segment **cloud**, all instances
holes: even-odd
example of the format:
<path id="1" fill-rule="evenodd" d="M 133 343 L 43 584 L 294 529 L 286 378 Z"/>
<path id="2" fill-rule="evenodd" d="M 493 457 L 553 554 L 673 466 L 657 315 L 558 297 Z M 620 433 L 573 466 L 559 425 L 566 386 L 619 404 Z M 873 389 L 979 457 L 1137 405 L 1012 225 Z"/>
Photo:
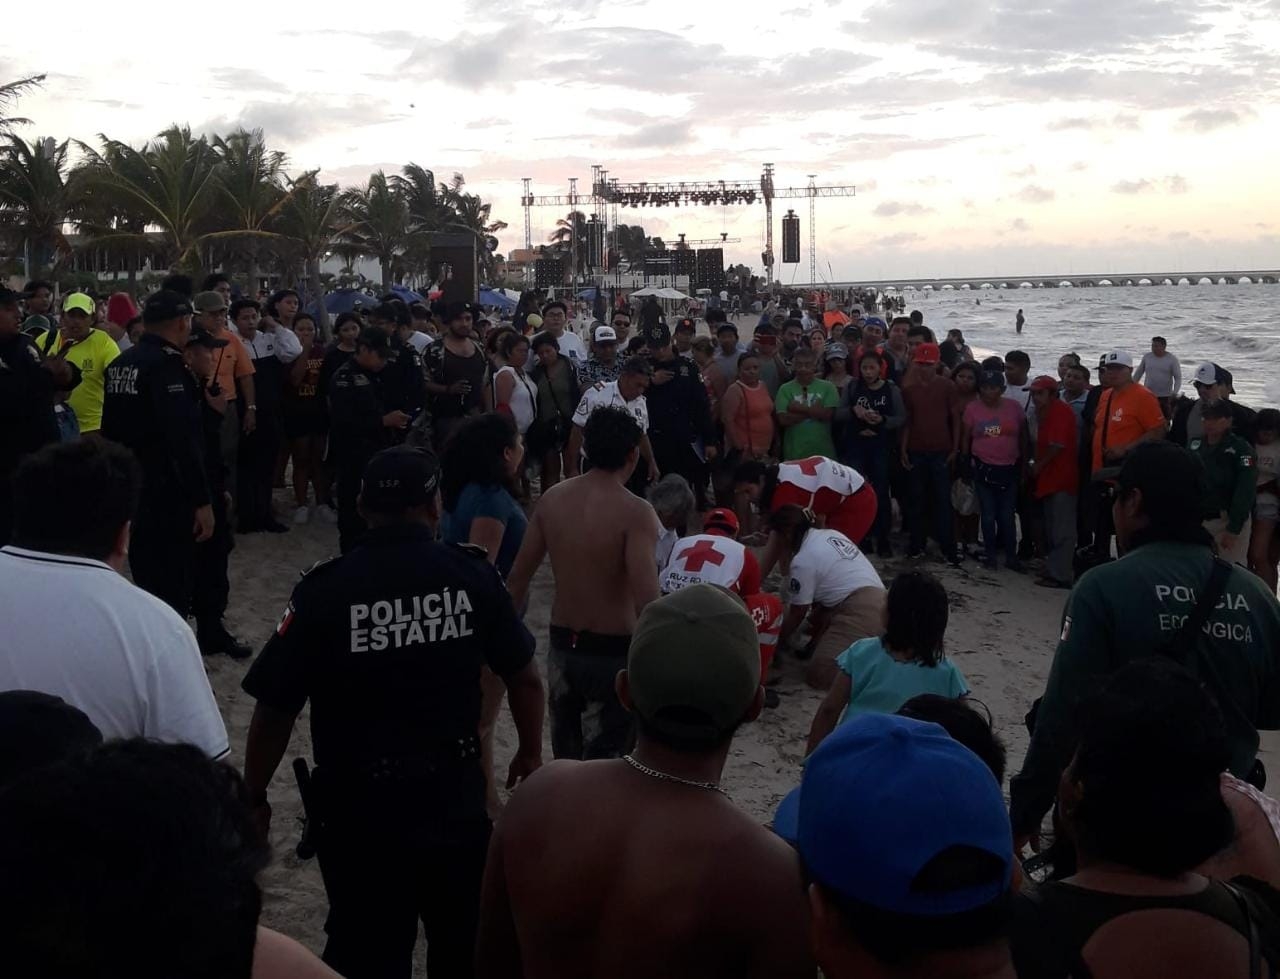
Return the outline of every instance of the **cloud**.
<path id="1" fill-rule="evenodd" d="M 1068 170 L 1070 172 L 1081 172 L 1086 171 L 1090 168 L 1090 164 L 1086 161 L 1080 160 L 1081 161 L 1076 161 L 1069 165 Z"/>
<path id="2" fill-rule="evenodd" d="M 291 91 L 291 86 L 276 80 L 257 69 L 220 66 L 209 69 L 203 76 L 215 87 L 239 92 L 262 92 L 287 93 Z"/>
<path id="3" fill-rule="evenodd" d="M 1124 195 L 1133 195 L 1161 191 L 1171 194 L 1182 194 L 1187 192 L 1189 188 L 1187 181 L 1183 176 L 1174 174 L 1160 178 L 1143 178 L 1136 180 L 1121 180 L 1112 185 L 1111 189 L 1113 193 Z"/>
<path id="4" fill-rule="evenodd" d="M 626 146 L 641 147 L 663 148 L 691 142 L 693 138 L 693 120 L 682 120 L 658 121 L 634 129 L 624 140 Z"/>
<path id="5" fill-rule="evenodd" d="M 1018 179 L 1023 179 L 1035 175 L 1037 171 L 1034 164 L 1030 164 L 1019 170 L 1010 172 L 1009 176 Z"/>
<path id="6" fill-rule="evenodd" d="M 879 217 L 916 216 L 932 213 L 933 209 L 914 202 L 884 201 L 872 210 L 874 215 Z"/>
<path id="7" fill-rule="evenodd" d="M 482 130 L 510 125 L 511 121 L 509 119 L 493 116 L 495 117 L 485 117 L 473 120 L 467 123 L 465 128 L 469 130 Z"/>
<path id="8" fill-rule="evenodd" d="M 389 103 L 379 100 L 328 101 L 319 96 L 299 96 L 291 101 L 270 102 L 258 101 L 245 103 L 236 114 L 212 118 L 195 128 L 202 133 L 221 133 L 235 128 L 262 129 L 272 142 L 278 142 L 286 145 L 304 143 L 315 137 L 334 132 L 346 132 L 366 126 L 379 124 L 397 118 Z"/>
<path id="9" fill-rule="evenodd" d="M 1023 233 L 1030 231 L 1030 226 L 1026 220 L 1022 218 L 1015 218 L 1010 224 L 1007 230 L 1011 232 Z"/>
<path id="10" fill-rule="evenodd" d="M 882 237 L 876 239 L 876 246 L 881 249 L 890 250 L 923 241 L 924 237 L 916 232 L 901 232 L 895 234 Z"/>
<path id="11" fill-rule="evenodd" d="M 1207 133 L 1223 128 L 1239 125 L 1254 118 L 1256 114 L 1251 109 L 1213 108 L 1201 108 L 1184 114 L 1179 121 L 1181 126 L 1199 133 Z"/>
<path id="12" fill-rule="evenodd" d="M 435 37 L 421 38 L 394 71 L 381 75 L 385 80 L 398 82 L 411 81 L 443 84 L 473 92 L 493 88 L 505 88 L 516 80 L 529 76 L 529 62 L 522 53 L 530 37 L 539 32 L 539 24 L 524 18 L 514 17 L 498 30 L 480 33 L 462 32 L 445 44 Z"/>
<path id="13" fill-rule="evenodd" d="M 1042 204 L 1053 200 L 1056 196 L 1056 192 L 1052 189 L 1033 184 L 1028 184 L 1015 194 L 1016 199 L 1022 202 L 1032 204 Z"/>

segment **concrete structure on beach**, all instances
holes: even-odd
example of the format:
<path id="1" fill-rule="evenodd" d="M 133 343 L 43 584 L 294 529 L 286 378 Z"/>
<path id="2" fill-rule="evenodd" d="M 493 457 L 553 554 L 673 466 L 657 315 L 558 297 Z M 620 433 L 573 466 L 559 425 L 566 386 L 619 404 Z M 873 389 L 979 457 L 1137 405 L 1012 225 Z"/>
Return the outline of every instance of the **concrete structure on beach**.
<path id="1" fill-rule="evenodd" d="M 1280 270 L 1268 270 L 1231 270 L 1122 273 L 984 277 L 856 280 L 810 284 L 814 288 L 873 288 L 883 291 L 958 291 L 1031 288 L 1083 288 L 1117 286 L 1225 285 L 1280 284 Z"/>

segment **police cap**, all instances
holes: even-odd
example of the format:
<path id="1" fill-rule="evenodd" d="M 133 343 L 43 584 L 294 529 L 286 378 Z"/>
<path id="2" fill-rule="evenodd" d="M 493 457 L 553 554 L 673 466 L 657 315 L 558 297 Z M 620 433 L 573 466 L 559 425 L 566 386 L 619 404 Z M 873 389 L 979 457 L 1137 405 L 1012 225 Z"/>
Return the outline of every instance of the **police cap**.
<path id="1" fill-rule="evenodd" d="M 187 297 L 173 290 L 162 289 L 148 297 L 143 305 L 142 316 L 144 324 L 149 325 L 163 323 L 193 314 L 193 307 Z"/>
<path id="2" fill-rule="evenodd" d="M 360 496 L 361 508 L 369 513 L 394 514 L 434 501 L 441 479 L 441 467 L 435 455 L 424 448 L 402 445 L 380 451 L 371 458 L 364 471 Z"/>

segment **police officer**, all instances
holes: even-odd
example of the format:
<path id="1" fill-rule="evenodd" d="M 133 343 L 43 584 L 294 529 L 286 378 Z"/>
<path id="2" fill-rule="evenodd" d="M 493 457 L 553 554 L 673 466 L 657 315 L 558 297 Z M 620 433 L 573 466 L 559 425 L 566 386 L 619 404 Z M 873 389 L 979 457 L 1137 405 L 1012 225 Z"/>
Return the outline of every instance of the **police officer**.
<path id="1" fill-rule="evenodd" d="M 113 361 L 107 368 L 101 434 L 132 449 L 143 471 L 143 484 L 137 514 L 133 522 L 129 556 L 134 583 L 170 604 L 184 619 L 189 612 L 195 564 L 195 544 L 209 540 L 216 526 L 204 460 L 204 446 L 196 381 L 184 362 L 183 351 L 191 333 L 193 309 L 188 298 L 174 291 L 162 289 L 146 299 L 142 313 L 145 331 L 140 341 Z"/>
<path id="2" fill-rule="evenodd" d="M 410 422 L 409 415 L 400 409 L 389 408 L 384 387 L 384 378 L 390 353 L 389 339 L 381 329 L 372 327 L 364 329 L 358 338 L 355 354 L 334 373 L 327 388 L 330 423 L 329 455 L 336 472 L 340 544 L 341 553 L 349 551 L 365 530 L 366 525 L 358 510 L 357 499 L 361 479 L 367 462 L 381 449 L 390 446 Z"/>
<path id="3" fill-rule="evenodd" d="M 507 782 L 510 786 L 540 766 L 544 691 L 533 659 L 534 641 L 519 619 L 505 585 L 479 548 L 436 543 L 435 530 L 441 511 L 438 460 L 426 449 L 400 445 L 378 452 L 364 472 L 359 503 L 371 529 L 351 553 L 311 569 L 295 589 L 282 619 L 242 683 L 257 701 L 245 750 L 245 780 L 263 826 L 269 819 L 266 790 L 289 742 L 297 716 L 309 699 L 315 770 L 308 793 L 308 820 L 320 823 L 315 843 L 330 904 L 324 960 L 341 975 L 363 979 L 408 976 L 419 917 L 428 939 L 428 973 L 435 979 L 470 976 L 482 875 L 490 829 L 480 755 L 481 667 L 486 664 L 504 680 L 520 742 Z"/>
<path id="4" fill-rule="evenodd" d="M 1230 772 L 1258 783 L 1265 779 L 1256 764 L 1258 729 L 1280 729 L 1280 606 L 1259 577 L 1215 557 L 1210 534 L 1202 528 L 1203 465 L 1188 450 L 1164 441 L 1142 444 L 1128 453 L 1117 477 L 1118 493 L 1112 510 L 1122 558 L 1091 569 L 1078 579 L 1068 600 L 1058 645 L 1022 771 L 1011 780 L 1011 817 L 1015 834 L 1022 842 L 1036 835 L 1076 743 L 1076 710 L 1098 679 L 1133 659 L 1170 655 L 1200 677 L 1222 707 L 1231 749 Z"/>
<path id="5" fill-rule="evenodd" d="M 648 434 L 659 471 L 664 475 L 675 473 L 681 475 L 694 490 L 700 509 L 705 506 L 706 462 L 714 461 L 717 453 L 715 426 L 711 416 L 708 396 L 697 366 L 676 353 L 669 328 L 661 321 L 647 322 L 641 332 L 651 359 L 653 374 L 646 396 L 649 418 Z M 702 445 L 702 459 L 694 448 L 695 441 Z"/>
<path id="6" fill-rule="evenodd" d="M 214 515 L 214 533 L 209 539 L 196 545 L 191 610 L 196 622 L 197 638 L 202 654 L 226 653 L 234 659 L 245 659 L 252 655 L 252 649 L 228 632 L 223 621 L 229 598 L 228 561 L 234 542 L 227 511 L 228 472 L 221 449 L 226 411 L 234 411 L 216 376 L 215 358 L 231 342 L 198 325 L 193 327 L 184 351 L 185 362 L 197 382 L 205 467 Z"/>
<path id="7" fill-rule="evenodd" d="M 1258 482 L 1256 452 L 1246 440 L 1232 430 L 1234 415 L 1231 401 L 1215 399 L 1202 403 L 1200 412 L 1203 436 L 1191 439 L 1188 447 L 1200 460 L 1206 471 L 1206 492 L 1203 502 L 1204 527 L 1214 538 L 1221 556 L 1230 561 L 1247 566 L 1252 514 Z"/>
<path id="8" fill-rule="evenodd" d="M 425 401 L 425 381 L 422 360 L 416 349 L 399 336 L 399 327 L 412 322 L 407 306 L 399 299 L 381 302 L 370 314 L 371 327 L 381 330 L 388 338 L 387 364 L 382 379 L 384 402 L 389 410 L 399 410 L 414 419 L 422 411 Z"/>
<path id="9" fill-rule="evenodd" d="M 59 433 L 54 410 L 55 387 L 66 386 L 70 379 L 69 365 L 59 358 L 46 363 L 30 336 L 21 332 L 20 293 L 0 286 L 0 420 L 0 504 L 0 545 L 8 543 L 12 528 L 12 502 L 11 477 L 21 460 L 46 444 L 58 440 Z M 61 378 L 55 378 L 55 369 L 61 369 Z"/>

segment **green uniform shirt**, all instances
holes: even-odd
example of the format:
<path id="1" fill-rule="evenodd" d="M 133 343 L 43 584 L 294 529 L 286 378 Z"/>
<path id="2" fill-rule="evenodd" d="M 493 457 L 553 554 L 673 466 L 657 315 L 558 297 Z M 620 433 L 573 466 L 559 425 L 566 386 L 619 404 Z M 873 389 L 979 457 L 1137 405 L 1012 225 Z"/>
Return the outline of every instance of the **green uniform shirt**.
<path id="1" fill-rule="evenodd" d="M 820 421 L 816 419 L 808 418 L 796 424 L 782 429 L 783 435 L 783 461 L 809 458 L 814 456 L 835 457 L 831 421 Z M 805 389 L 794 379 L 781 385 L 775 398 L 775 409 L 779 415 L 787 412 L 791 403 L 797 400 L 803 400 L 805 404 L 833 408 L 839 407 L 839 392 L 832 383 L 816 377 Z"/>
<path id="2" fill-rule="evenodd" d="M 1076 741 L 1075 710 L 1099 678 L 1134 660 L 1151 657 L 1172 640 L 1187 616 L 1191 615 L 1213 568 L 1208 546 L 1170 542 L 1152 542 L 1134 549 L 1120 559 L 1088 571 L 1076 584 L 1066 606 L 1060 637 L 1022 771 L 1010 781 L 1011 817 L 1015 834 L 1035 833 L 1055 797 L 1061 774 L 1069 762 Z M 1211 656 L 1227 696 L 1240 710 L 1224 709 L 1231 750 L 1231 773 L 1243 778 L 1253 765 L 1259 742 L 1256 729 L 1280 729 L 1280 605 L 1260 579 L 1241 568 L 1233 567 L 1217 604 L 1184 665 L 1203 678 L 1213 692 L 1213 682 L 1198 665 L 1199 659 Z"/>
<path id="3" fill-rule="evenodd" d="M 1203 462 L 1207 475 L 1207 492 L 1204 502 L 1204 514 L 1207 520 L 1227 515 L 1227 532 L 1238 535 L 1252 512 L 1255 500 L 1257 481 L 1256 455 L 1251 445 L 1237 434 L 1229 431 L 1217 445 L 1211 445 L 1204 437 L 1192 439 L 1187 447 Z"/>

